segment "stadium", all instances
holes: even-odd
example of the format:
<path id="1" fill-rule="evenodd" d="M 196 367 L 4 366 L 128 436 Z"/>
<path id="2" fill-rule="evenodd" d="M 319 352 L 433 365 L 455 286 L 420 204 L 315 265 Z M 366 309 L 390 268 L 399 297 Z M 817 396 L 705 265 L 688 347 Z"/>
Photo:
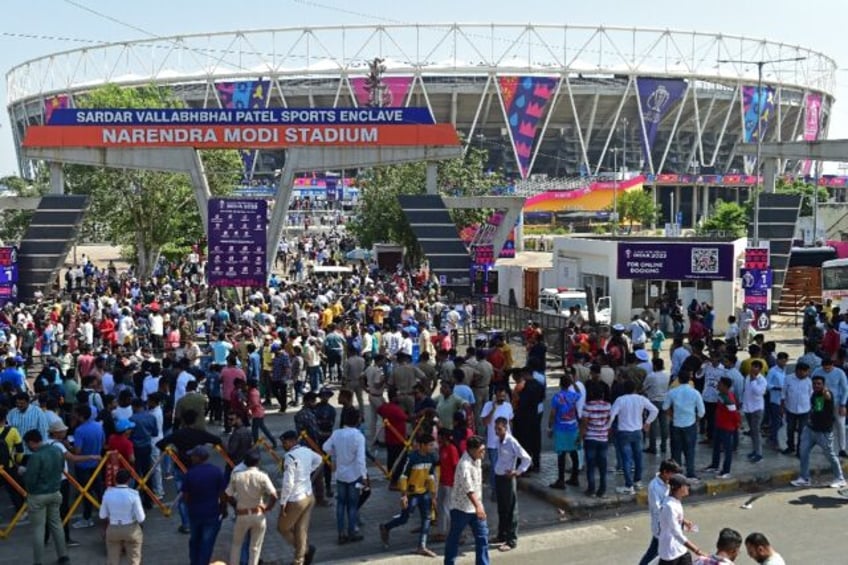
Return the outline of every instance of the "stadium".
<path id="1" fill-rule="evenodd" d="M 359 107 L 375 103 L 368 86 L 369 63 L 379 57 L 382 75 L 377 106 L 426 106 L 438 122 L 454 124 L 468 144 L 489 150 L 489 168 L 503 171 L 524 194 L 583 186 L 589 181 L 638 181 L 652 187 L 665 215 L 691 224 L 715 198 L 743 199 L 754 180 L 752 160 L 736 153 L 739 142 L 763 141 L 811 140 L 826 137 L 830 121 L 837 64 L 827 55 L 802 47 L 767 40 L 713 33 L 646 28 L 516 24 L 392 24 L 285 28 L 174 36 L 98 45 L 56 53 L 22 63 L 7 73 L 8 107 L 22 174 L 30 169 L 19 148 L 27 125 L 44 123 L 54 108 L 72 107 L 81 95 L 108 82 L 129 87 L 163 85 L 190 107 L 225 108 L 289 107 L 294 108 Z M 243 152 L 247 179 L 267 179 L 284 163 L 284 151 Z M 783 175 L 810 174 L 810 164 L 788 161 L 780 164 Z M 837 177 L 830 186 L 845 184 Z"/>

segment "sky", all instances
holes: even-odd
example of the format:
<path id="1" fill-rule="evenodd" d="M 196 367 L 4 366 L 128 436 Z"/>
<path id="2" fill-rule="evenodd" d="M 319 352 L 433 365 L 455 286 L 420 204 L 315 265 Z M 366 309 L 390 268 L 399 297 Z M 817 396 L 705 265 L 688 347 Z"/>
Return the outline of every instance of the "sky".
<path id="1" fill-rule="evenodd" d="M 4 75 L 12 67 L 30 59 L 91 44 L 79 40 L 112 42 L 180 34 L 276 27 L 346 24 L 480 22 L 511 23 L 548 23 L 666 28 L 730 34 L 800 45 L 824 53 L 834 59 L 840 69 L 848 67 L 848 45 L 843 36 L 845 23 L 848 19 L 848 3 L 840 0 L 772 0 L 768 3 L 733 0 L 684 1 L 678 0 L 595 0 L 588 2 L 542 0 L 524 0 L 517 2 L 506 0 L 429 0 L 425 2 L 400 2 L 393 0 L 243 0 L 238 2 L 218 0 L 40 0 L 36 3 L 26 0 L 4 0 L 0 20 L 0 67 Z M 7 111 L 5 79 L 0 94 L 0 176 L 18 173 Z M 848 70 L 837 72 L 836 101 L 829 138 L 848 138 Z"/>

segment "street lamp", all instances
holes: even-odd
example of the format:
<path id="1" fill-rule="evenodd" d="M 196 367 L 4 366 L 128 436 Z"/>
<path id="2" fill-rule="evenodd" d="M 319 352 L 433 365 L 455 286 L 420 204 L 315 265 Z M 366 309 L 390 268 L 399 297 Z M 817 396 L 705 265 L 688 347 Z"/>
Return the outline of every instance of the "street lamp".
<path id="1" fill-rule="evenodd" d="M 612 217 L 613 221 L 612 231 L 614 236 L 617 236 L 618 226 L 617 198 L 618 178 L 618 165 L 617 156 L 620 149 L 614 146 L 611 150 L 613 154 L 614 163 L 613 170 L 613 183 L 614 187 L 613 196 L 613 213 Z"/>
<path id="2" fill-rule="evenodd" d="M 750 65 L 757 65 L 758 72 L 757 93 L 757 129 L 756 164 L 755 171 L 757 182 L 755 190 L 754 201 L 753 242 L 753 247 L 759 247 L 759 215 L 761 151 L 762 149 L 762 125 L 761 121 L 762 113 L 762 83 L 763 67 L 768 64 L 773 64 L 785 62 L 796 62 L 805 60 L 807 57 L 796 57 L 792 58 L 785 58 L 765 60 L 747 60 L 721 59 L 717 61 L 719 64 L 726 63 L 730 63 Z"/>

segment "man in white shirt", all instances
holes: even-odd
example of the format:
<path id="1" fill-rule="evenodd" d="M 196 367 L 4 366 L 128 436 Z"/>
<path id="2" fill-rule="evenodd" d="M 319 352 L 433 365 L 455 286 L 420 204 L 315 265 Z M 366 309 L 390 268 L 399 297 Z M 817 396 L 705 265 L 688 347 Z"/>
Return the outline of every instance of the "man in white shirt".
<path id="1" fill-rule="evenodd" d="M 634 349 L 643 348 L 647 340 L 647 332 L 651 329 L 645 321 L 642 321 L 638 315 L 633 317 L 632 321 L 627 329 L 630 335 L 631 342 Z"/>
<path id="2" fill-rule="evenodd" d="M 486 426 L 486 446 L 488 458 L 490 465 L 490 484 L 495 485 L 495 468 L 497 461 L 499 443 L 499 439 L 495 430 L 495 421 L 500 418 L 505 418 L 508 423 L 508 431 L 511 431 L 511 423 L 514 416 L 513 408 L 511 403 L 507 401 L 507 390 L 505 386 L 501 385 L 495 389 L 495 400 L 486 402 L 480 414 L 482 424 Z M 491 496 L 494 498 L 494 488 Z"/>
<path id="3" fill-rule="evenodd" d="M 488 525 L 486 521 L 487 516 L 482 499 L 482 468 L 481 461 L 485 451 L 483 439 L 477 436 L 473 436 L 467 440 L 467 450 L 461 457 L 455 471 L 454 484 L 449 505 L 451 509 L 451 525 L 444 551 L 444 565 L 455 565 L 459 549 L 460 536 L 467 527 L 471 526 L 475 540 L 475 563 L 488 563 Z"/>
<path id="4" fill-rule="evenodd" d="M 498 550 L 504 552 L 513 549 L 517 546 L 518 514 L 516 491 L 516 478 L 528 470 L 532 462 L 530 455 L 509 432 L 509 422 L 506 418 L 500 417 L 495 420 L 495 430 L 498 441 L 498 455 L 495 467 L 495 481 L 494 485 L 498 508 L 498 527 L 497 542 L 502 543 Z"/>
<path id="5" fill-rule="evenodd" d="M 179 367 L 181 370 L 177 378 L 174 394 L 174 404 L 176 405 L 179 401 L 186 393 L 186 385 L 191 381 L 196 381 L 196 378 L 188 370 L 189 366 L 189 362 L 186 358 L 182 358 L 179 363 Z"/>
<path id="6" fill-rule="evenodd" d="M 648 373 L 643 385 L 642 392 L 661 412 L 651 425 L 649 436 L 649 445 L 645 453 L 657 454 L 657 440 L 660 439 L 660 453 L 665 454 L 667 450 L 669 434 L 668 418 L 666 414 L 662 412 L 662 406 L 668 393 L 669 383 L 669 376 L 664 370 L 664 359 L 657 358 L 652 360 L 652 371 Z"/>
<path id="7" fill-rule="evenodd" d="M 339 544 L 364 540 L 359 530 L 358 521 L 358 507 L 359 489 L 368 484 L 365 454 L 365 438 L 358 428 L 360 416 L 358 411 L 351 410 L 343 412 L 343 428 L 335 430 L 322 447 L 323 451 L 332 458 L 335 466 L 336 479 L 337 515 L 349 518 L 346 531 L 342 520 L 338 525 Z"/>
<path id="8" fill-rule="evenodd" d="M 658 554 L 661 562 L 679 563 L 681 559 L 690 551 L 699 556 L 704 556 L 700 549 L 687 539 L 683 530 L 691 530 L 693 524 L 685 519 L 681 500 L 689 495 L 689 482 L 686 477 L 681 474 L 674 474 L 669 481 L 669 494 L 662 503 L 659 514 L 659 533 Z"/>
<path id="9" fill-rule="evenodd" d="M 755 358 L 751 363 L 750 372 L 744 388 L 742 404 L 742 411 L 746 418 L 751 435 L 752 445 L 752 452 L 748 454 L 748 458 L 753 464 L 762 461 L 762 453 L 760 428 L 765 406 L 764 396 L 767 388 L 767 382 L 761 373 L 764 368 L 764 362 Z"/>
<path id="10" fill-rule="evenodd" d="M 103 496 L 99 512 L 99 517 L 107 522 L 106 539 L 107 559 L 109 563 L 119 563 L 122 549 L 126 550 L 131 565 L 140 565 L 142 561 L 142 555 L 143 535 L 141 525 L 145 519 L 145 514 L 138 491 L 128 486 L 131 476 L 128 470 L 121 469 L 115 475 L 116 485 L 107 489 Z"/>
<path id="11" fill-rule="evenodd" d="M 635 494 L 635 488 L 641 488 L 642 462 L 642 432 L 650 430 L 650 425 L 658 415 L 659 411 L 647 398 L 636 393 L 636 384 L 629 380 L 623 383 L 623 395 L 616 399 L 610 411 L 610 422 L 618 418 L 618 425 L 616 434 L 623 456 L 622 464 L 624 469 L 625 486 L 616 488 L 620 494 Z M 648 412 L 647 419 L 643 419 L 644 411 Z"/>
<path id="12" fill-rule="evenodd" d="M 669 489 L 668 482 L 672 476 L 681 472 L 681 468 L 672 458 L 661 462 L 657 475 L 652 479 L 648 486 L 648 505 L 652 538 L 650 545 L 641 559 L 638 565 L 649 565 L 658 555 L 659 538 L 660 532 L 659 515 L 662 504 L 669 493 Z"/>
<path id="13" fill-rule="evenodd" d="M 280 438 L 282 445 L 286 452 L 280 499 L 280 511 L 277 528 L 281 535 L 294 549 L 294 565 L 308 565 L 313 561 L 317 547 L 308 544 L 308 533 L 312 510 L 316 504 L 312 489 L 312 474 L 320 467 L 322 460 L 318 454 L 307 447 L 299 445 L 297 431 L 288 429 Z"/>

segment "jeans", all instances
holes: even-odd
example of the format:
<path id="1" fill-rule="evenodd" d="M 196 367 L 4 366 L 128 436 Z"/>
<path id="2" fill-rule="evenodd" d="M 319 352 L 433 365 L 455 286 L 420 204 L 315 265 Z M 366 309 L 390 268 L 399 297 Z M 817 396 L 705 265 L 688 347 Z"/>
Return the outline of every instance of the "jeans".
<path id="1" fill-rule="evenodd" d="M 659 541 L 657 537 L 652 537 L 651 542 L 648 548 L 643 556 L 639 562 L 639 565 L 649 565 L 659 554 L 658 549 Z"/>
<path id="2" fill-rule="evenodd" d="M 181 496 L 178 505 L 178 511 L 180 516 L 181 526 L 185 527 L 189 527 L 189 522 L 188 507 Z M 182 492 L 182 488 L 185 478 L 185 474 L 174 464 L 174 474 L 175 488 L 178 494 Z"/>
<path id="3" fill-rule="evenodd" d="M 67 547 L 60 514 L 60 508 L 62 500 L 62 496 L 59 491 L 47 494 L 29 494 L 28 499 L 29 511 L 32 524 L 32 535 L 33 563 L 44 563 L 45 532 L 48 527 L 53 540 L 54 546 L 58 559 L 67 558 Z"/>
<path id="4" fill-rule="evenodd" d="M 502 475 L 496 475 L 494 486 L 497 501 L 498 517 L 498 533 L 497 538 L 511 547 L 516 547 L 517 543 L 518 517 L 518 511 L 516 493 L 516 483 L 515 478 Z"/>
<path id="5" fill-rule="evenodd" d="M 84 488 L 96 469 L 95 467 L 87 468 L 80 468 L 77 465 L 76 472 L 76 479 Z M 92 484 L 92 488 L 88 491 L 98 500 L 102 498 L 103 490 L 103 485 L 102 474 L 99 474 Z M 83 510 L 83 518 L 89 521 L 92 517 L 93 504 L 85 497 L 82 502 Z"/>
<path id="6" fill-rule="evenodd" d="M 786 418 L 787 432 L 787 448 L 791 451 L 795 451 L 797 454 L 800 447 L 800 439 L 809 418 L 809 413 L 795 414 L 787 411 L 785 414 Z"/>
<path id="7" fill-rule="evenodd" d="M 769 434 L 768 438 L 770 444 L 775 445 L 778 443 L 778 432 L 783 426 L 783 418 L 781 414 L 781 405 L 769 402 L 767 405 L 769 413 Z"/>
<path id="8" fill-rule="evenodd" d="M 489 530 L 486 520 L 480 520 L 475 513 L 468 513 L 455 509 L 451 509 L 451 525 L 444 549 L 444 565 L 455 565 L 459 550 L 459 540 L 462 533 L 467 527 L 471 526 L 475 539 L 475 565 L 489 565 L 488 542 Z"/>
<path id="9" fill-rule="evenodd" d="M 669 434 L 669 423 L 668 416 L 662 408 L 663 401 L 658 402 L 653 402 L 654 406 L 658 408 L 659 412 L 657 417 L 651 424 L 649 436 L 650 439 L 649 446 L 650 451 L 656 451 L 658 437 L 661 442 L 660 451 L 664 453 L 667 450 Z"/>
<path id="10" fill-rule="evenodd" d="M 356 487 L 357 482 L 345 482 L 336 480 L 336 497 L 337 501 L 336 510 L 337 528 L 339 536 L 346 535 L 352 536 L 358 532 L 358 507 L 359 491 Z M 347 530 L 345 530 L 345 518 L 347 518 Z"/>
<path id="11" fill-rule="evenodd" d="M 210 563 L 217 536 L 221 526 L 221 521 L 216 516 L 211 518 L 195 519 L 190 520 L 189 556 L 191 565 L 207 565 Z"/>
<path id="12" fill-rule="evenodd" d="M 252 434 L 254 442 L 258 441 L 259 437 L 259 431 L 262 431 L 272 446 L 276 448 L 277 441 L 268 429 L 265 423 L 264 417 L 260 418 L 254 417 L 251 421 Z"/>
<path id="13" fill-rule="evenodd" d="M 809 481 L 810 477 L 809 466 L 810 454 L 814 446 L 820 446 L 831 466 L 831 469 L 835 480 L 843 480 L 843 475 L 842 470 L 837 456 L 832 444 L 834 434 L 831 432 L 817 432 L 808 426 L 803 429 L 801 436 L 800 449 L 800 477 Z"/>
<path id="14" fill-rule="evenodd" d="M 608 442 L 604 442 L 592 440 L 584 440 L 584 449 L 586 457 L 586 467 L 588 491 L 600 494 L 604 494 L 606 490 L 607 462 Z M 596 468 L 599 474 L 599 486 L 597 491 L 595 491 L 595 481 L 594 477 Z"/>
<path id="15" fill-rule="evenodd" d="M 687 427 L 671 426 L 671 453 L 672 459 L 681 464 L 683 463 L 682 457 L 685 453 L 686 463 L 686 475 L 689 477 L 695 477 L 695 449 L 697 437 L 697 423 Z"/>
<path id="16" fill-rule="evenodd" d="M 721 474 L 729 474 L 731 468 L 733 453 L 733 449 L 734 431 L 723 430 L 716 427 L 713 445 L 713 449 L 711 467 L 718 469 L 722 449 L 724 452 L 724 462 L 721 468 Z"/>
<path id="17" fill-rule="evenodd" d="M 320 385 L 323 380 L 323 375 L 322 370 L 320 365 L 313 367 L 307 367 L 307 376 L 309 380 L 310 384 L 310 390 L 317 394 Z"/>
<path id="18" fill-rule="evenodd" d="M 763 414 L 763 410 L 753 412 L 745 413 L 745 416 L 751 433 L 752 447 L 752 454 L 760 456 L 762 455 L 761 437 L 761 425 Z"/>
<path id="19" fill-rule="evenodd" d="M 618 431 L 616 435 L 620 443 L 623 459 L 622 463 L 626 487 L 632 487 L 635 482 L 640 482 L 642 475 L 642 430 L 635 431 Z"/>
<path id="20" fill-rule="evenodd" d="M 426 547 L 431 523 L 430 518 L 432 495 L 428 492 L 419 494 L 408 495 L 408 502 L 407 507 L 398 515 L 396 515 L 384 526 L 389 530 L 406 524 L 410 516 L 417 506 L 421 521 L 421 528 L 419 536 L 419 547 Z"/>

